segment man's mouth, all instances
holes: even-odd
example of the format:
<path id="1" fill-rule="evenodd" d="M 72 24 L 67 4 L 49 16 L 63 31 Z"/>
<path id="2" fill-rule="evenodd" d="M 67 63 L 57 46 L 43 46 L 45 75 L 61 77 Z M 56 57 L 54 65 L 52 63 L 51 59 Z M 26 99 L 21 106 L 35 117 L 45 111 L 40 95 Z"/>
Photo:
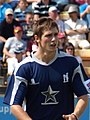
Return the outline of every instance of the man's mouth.
<path id="1" fill-rule="evenodd" d="M 52 47 L 56 47 L 56 43 L 51 43 L 50 46 Z"/>

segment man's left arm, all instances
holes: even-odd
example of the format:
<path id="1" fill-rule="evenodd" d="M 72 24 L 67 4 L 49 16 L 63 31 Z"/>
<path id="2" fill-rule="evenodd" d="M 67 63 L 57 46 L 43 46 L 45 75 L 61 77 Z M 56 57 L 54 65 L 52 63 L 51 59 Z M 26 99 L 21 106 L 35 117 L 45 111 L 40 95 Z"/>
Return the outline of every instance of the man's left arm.
<path id="1" fill-rule="evenodd" d="M 80 96 L 78 99 L 78 101 L 75 107 L 74 112 L 68 115 L 63 115 L 63 118 L 66 120 L 78 120 L 78 119 L 82 114 L 87 106 L 88 102 L 88 95 L 82 95 L 84 96 Z"/>
<path id="2" fill-rule="evenodd" d="M 84 95 L 79 97 L 78 96 L 78 101 L 75 107 L 75 108 L 74 112 L 78 119 L 84 111 L 87 106 L 88 102 L 88 95 Z"/>

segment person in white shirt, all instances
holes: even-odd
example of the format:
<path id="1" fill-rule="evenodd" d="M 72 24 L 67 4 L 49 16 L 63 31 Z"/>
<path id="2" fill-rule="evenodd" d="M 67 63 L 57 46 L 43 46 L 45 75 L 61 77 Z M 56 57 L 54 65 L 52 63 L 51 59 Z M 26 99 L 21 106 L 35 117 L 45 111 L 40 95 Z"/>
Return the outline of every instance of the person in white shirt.
<path id="1" fill-rule="evenodd" d="M 21 59 L 20 54 L 19 57 L 17 55 L 15 52 L 17 47 L 17 50 L 18 48 L 21 53 L 22 51 L 23 56 L 24 56 L 26 52 L 26 48 L 27 46 L 26 42 L 22 40 L 22 36 L 23 32 L 22 28 L 19 26 L 18 26 L 14 28 L 14 32 L 15 36 L 13 37 L 8 38 L 4 46 L 3 52 L 6 57 L 6 60 L 8 64 L 8 74 L 11 75 L 13 71 L 13 66 L 12 64 L 12 68 L 11 66 L 10 68 L 11 64 L 15 63 L 13 64 L 15 64 L 16 67 L 17 62 L 17 58 L 16 60 L 17 56 L 18 58 L 18 62 L 22 60 Z"/>
<path id="2" fill-rule="evenodd" d="M 49 17 L 53 19 L 53 21 L 54 19 L 57 24 L 60 32 L 63 32 L 61 33 L 65 32 L 65 25 L 63 21 L 57 16 L 59 16 L 58 13 L 59 12 L 57 8 L 55 6 L 51 6 L 48 11 Z"/>
<path id="3" fill-rule="evenodd" d="M 79 19 L 79 14 L 78 7 L 75 5 L 73 5 L 69 7 L 68 14 L 69 12 L 70 20 L 69 18 L 66 22 L 65 20 L 65 31 L 67 35 L 67 37 L 70 43 L 71 42 L 75 47 L 75 48 L 79 48 L 77 47 L 82 48 L 90 48 L 90 44 L 86 39 L 86 33 L 88 33 L 88 28 L 86 22 L 83 20 Z"/>

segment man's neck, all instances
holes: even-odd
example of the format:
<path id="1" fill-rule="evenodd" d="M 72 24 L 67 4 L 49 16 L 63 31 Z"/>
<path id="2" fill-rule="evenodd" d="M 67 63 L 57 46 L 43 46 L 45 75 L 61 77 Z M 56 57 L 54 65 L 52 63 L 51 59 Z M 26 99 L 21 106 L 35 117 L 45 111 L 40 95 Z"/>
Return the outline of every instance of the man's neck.
<path id="1" fill-rule="evenodd" d="M 56 52 L 57 51 L 53 52 L 43 52 L 38 50 L 35 54 L 35 57 L 40 60 L 48 64 L 55 56 Z"/>

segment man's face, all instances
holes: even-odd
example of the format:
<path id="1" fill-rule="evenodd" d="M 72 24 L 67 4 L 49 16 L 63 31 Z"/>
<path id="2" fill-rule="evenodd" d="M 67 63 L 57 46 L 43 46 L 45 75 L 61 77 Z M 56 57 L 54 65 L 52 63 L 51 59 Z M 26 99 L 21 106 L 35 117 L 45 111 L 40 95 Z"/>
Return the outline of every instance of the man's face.
<path id="1" fill-rule="evenodd" d="M 58 15 L 57 11 L 53 11 L 49 13 L 49 15 L 53 20 L 57 20 L 56 19 Z"/>
<path id="2" fill-rule="evenodd" d="M 51 28 L 51 30 L 49 29 L 50 30 L 46 30 L 42 33 L 44 34 L 42 35 L 40 40 L 39 41 L 39 46 L 42 50 L 50 52 L 51 51 L 55 51 L 58 45 L 58 32 L 57 28 Z"/>
<path id="3" fill-rule="evenodd" d="M 14 15 L 12 14 L 7 14 L 9 15 L 5 15 L 6 20 L 8 23 L 12 23 L 13 19 L 14 19 Z"/>
<path id="4" fill-rule="evenodd" d="M 73 12 L 69 14 L 70 18 L 74 21 L 76 21 L 78 18 L 78 13 L 77 12 Z"/>
<path id="5" fill-rule="evenodd" d="M 19 39 L 17 40 L 21 40 L 23 32 L 24 31 L 20 31 L 16 33 L 15 32 L 15 36 Z"/>

